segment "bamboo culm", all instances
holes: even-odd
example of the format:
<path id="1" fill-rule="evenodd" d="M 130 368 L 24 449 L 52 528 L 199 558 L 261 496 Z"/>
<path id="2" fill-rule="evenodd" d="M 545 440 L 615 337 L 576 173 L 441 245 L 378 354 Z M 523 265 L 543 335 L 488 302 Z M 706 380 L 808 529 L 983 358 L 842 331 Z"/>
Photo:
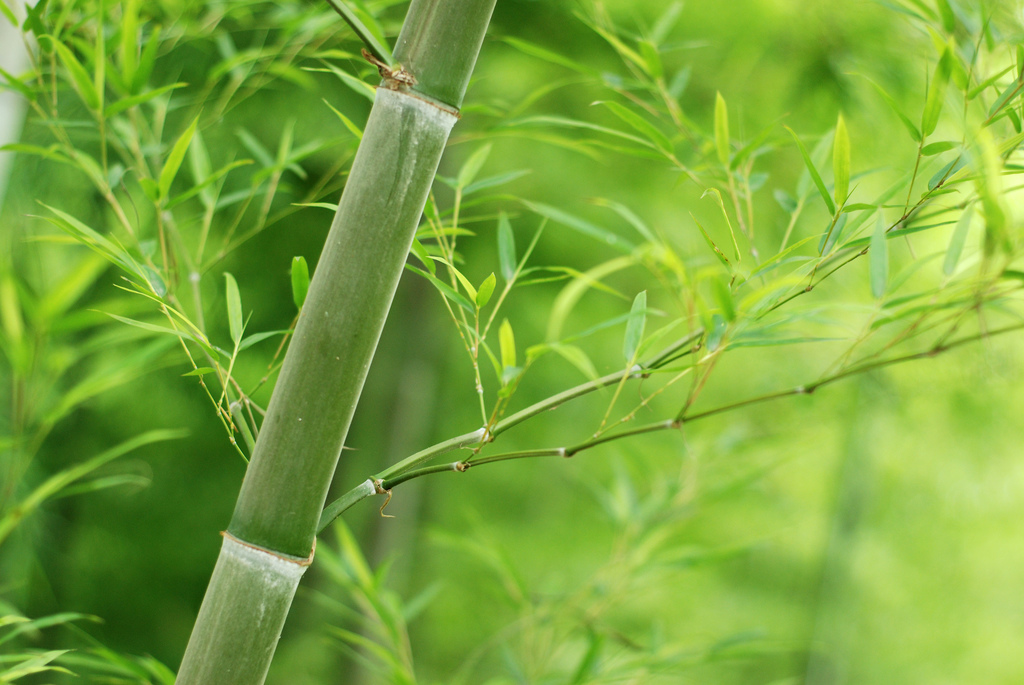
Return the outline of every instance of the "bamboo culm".
<path id="1" fill-rule="evenodd" d="M 386 68 L 344 191 L 257 440 L 225 539 L 176 680 L 177 685 L 256 685 L 263 683 L 298 583 L 313 554 L 318 523 L 347 431 L 442 153 L 454 123 L 494 5 L 494 0 L 414 0 L 395 49 L 396 70 L 389 74 Z"/>

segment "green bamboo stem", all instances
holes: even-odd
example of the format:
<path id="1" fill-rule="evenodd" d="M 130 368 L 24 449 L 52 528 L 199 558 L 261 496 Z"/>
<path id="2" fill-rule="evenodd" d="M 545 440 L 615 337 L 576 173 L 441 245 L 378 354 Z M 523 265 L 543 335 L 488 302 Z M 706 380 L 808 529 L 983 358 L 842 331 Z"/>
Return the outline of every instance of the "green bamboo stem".
<path id="1" fill-rule="evenodd" d="M 258 685 L 264 680 L 297 584 L 312 557 L 317 526 L 345 437 L 445 144 L 458 112 L 495 0 L 414 0 L 395 51 L 395 69 L 380 68 L 385 81 L 379 89 L 334 220 L 261 427 L 224 542 L 176 681 L 180 685 Z M 354 499 L 366 491 L 366 483 L 352 495 Z"/>

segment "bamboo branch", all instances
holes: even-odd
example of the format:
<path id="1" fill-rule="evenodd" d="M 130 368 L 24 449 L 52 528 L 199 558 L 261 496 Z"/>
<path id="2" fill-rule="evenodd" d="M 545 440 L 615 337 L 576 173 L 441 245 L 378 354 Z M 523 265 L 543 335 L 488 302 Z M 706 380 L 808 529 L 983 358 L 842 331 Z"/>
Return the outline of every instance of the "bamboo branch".
<path id="1" fill-rule="evenodd" d="M 375 485 L 373 480 L 365 481 L 325 509 L 318 528 L 321 533 L 336 518 L 359 501 L 374 494 L 389 493 L 396 486 L 411 480 L 436 473 L 453 472 L 462 473 L 476 466 L 513 460 L 547 457 L 570 457 L 603 444 L 643 434 L 679 429 L 685 424 L 745 407 L 785 397 L 810 394 L 820 388 L 852 376 L 905 362 L 934 357 L 949 350 L 996 336 L 1024 330 L 1024 323 L 965 337 L 952 342 L 941 342 L 926 350 L 854 366 L 811 383 L 753 397 L 675 419 L 659 421 L 609 435 L 605 435 L 568 446 L 543 448 L 494 454 L 468 461 L 458 461 L 410 469 L 391 477 L 378 480 L 376 491 L 365 484 Z"/>

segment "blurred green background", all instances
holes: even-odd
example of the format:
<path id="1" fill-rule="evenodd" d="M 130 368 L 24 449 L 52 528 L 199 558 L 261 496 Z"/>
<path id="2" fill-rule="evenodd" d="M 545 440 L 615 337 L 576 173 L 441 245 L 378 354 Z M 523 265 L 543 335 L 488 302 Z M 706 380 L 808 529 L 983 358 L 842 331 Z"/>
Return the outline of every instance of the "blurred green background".
<path id="1" fill-rule="evenodd" d="M 1021 335 L 1017 334 L 849 379 L 807 396 L 740 408 L 685 427 L 683 431 L 615 442 L 567 460 L 530 460 L 423 479 L 397 488 L 384 520 L 374 499 L 343 517 L 374 567 L 389 565 L 386 590 L 422 608 L 408 623 L 416 674 L 423 683 L 571 683 L 592 649 L 604 673 L 629 673 L 616 682 L 773 683 L 1009 683 L 1024 680 L 1018 649 L 1024 634 L 1024 492 Z M 30 617 L 70 610 L 102 618 L 79 626 L 114 651 L 151 655 L 174 669 L 181 657 L 245 469 L 176 347 L 155 355 L 146 374 L 93 398 L 54 426 L 26 477 L 34 481 L 150 428 L 187 427 L 188 438 L 141 449 L 110 467 L 149 482 L 55 500 L 21 526 L 1 553 L 0 597 Z M 930 39 L 887 3 L 792 0 L 738 0 L 729 4 L 688 2 L 662 56 L 667 73 L 690 69 L 681 104 L 688 117 L 710 131 L 716 91 L 727 100 L 734 137 L 747 141 L 767 126 L 789 125 L 811 143 L 832 128 L 841 110 L 850 129 L 855 169 L 908 169 L 916 151 L 891 111 L 859 74 L 870 75 L 912 112 L 923 102 Z M 611 124 L 615 119 L 591 104 L 608 97 L 602 84 L 517 50 L 503 38 L 525 39 L 604 73 L 622 72 L 621 62 L 605 41 L 576 17 L 577 3 L 500 0 L 441 174 L 452 177 L 486 135 L 494 144 L 482 174 L 530 170 L 503 191 L 627 232 L 587 199 L 600 196 L 627 205 L 687 253 L 707 252 L 688 215 L 714 225 L 717 208 L 663 165 L 605 150 L 598 157 L 494 128 L 493 110 L 511 108 L 546 84 L 556 85 L 526 110 Z M 337 472 L 335 495 L 421 447 L 479 427 L 471 367 L 439 296 L 421 279 L 405 274 Z M 234 273 L 254 331 L 286 328 L 294 315 L 288 271 L 293 255 L 315 264 L 331 216 L 312 207 L 292 214 L 246 242 L 203 278 L 211 335 L 228 340 L 221 271 Z M 41 201 L 99 225 L 105 211 L 82 175 L 58 164 L 19 154 L 15 159 L 0 223 L 17 273 L 38 287 L 73 262 L 83 248 L 30 240 L 51 230 L 35 218 Z M 348 135 L 322 97 L 362 126 L 370 104 L 337 81 L 315 73 L 314 88 L 280 79 L 253 93 L 203 134 L 220 161 L 243 155 L 235 131 L 243 127 L 273 151 L 287 120 L 295 119 L 295 141 Z M 352 626 L 351 595 L 318 563 L 300 587 L 268 683 L 386 683 L 380 674 L 342 675 L 355 661 L 329 626 Z M 841 343 L 737 350 L 721 362 L 699 402 L 709 408 L 815 380 L 844 349 Z M 502 436 L 504 450 L 576 443 L 594 432 L 610 396 L 598 392 Z M 460 248 L 473 283 L 497 269 L 493 212 L 509 211 L 519 246 L 526 245 L 539 220 L 513 200 L 494 200 Z M 770 178 L 755 195 L 760 240 L 774 252 L 789 219 L 772 198 L 773 188 L 793 188 L 804 166 L 789 148 L 764 163 Z M 565 283 L 552 282 L 521 289 L 506 310 L 521 348 L 542 341 L 552 301 Z M 587 269 L 613 254 L 567 228 L 550 224 L 539 241 L 533 262 Z M 531 369 L 514 401 L 519 408 L 586 379 L 573 366 L 550 354 Z M 823 302 L 868 303 L 867 265 L 858 262 L 798 304 L 809 311 Z M 186 46 L 159 63 L 156 81 L 201 83 L 219 56 Z M 592 290 L 564 326 L 575 331 L 628 311 L 629 303 Z M 619 26 L 641 32 L 655 23 L 668 3 L 616 0 L 603 5 Z M 621 325 L 581 342 L 601 374 L 621 369 Z M 119 312 L 118 274 L 110 268 L 75 307 Z M 276 346 L 262 343 L 240 359 L 239 376 L 255 381 L 263 374 Z M 608 279 L 623 294 L 659 286 L 636 269 Z M 241 46 L 261 39 L 226 7 L 223 28 Z M 368 4 L 393 35 L 405 7 Z M 82 638 L 55 628 L 37 637 L 37 646 L 73 643 Z M 320 152 L 302 163 L 314 178 L 336 161 Z M 48 146 L 48 132 L 28 119 L 22 139 Z M 307 181 L 285 173 L 289 201 L 299 201 Z M 77 344 L 73 331 L 50 331 L 60 346 Z M 668 400 L 649 409 L 649 421 L 673 411 Z M 339 28 L 337 42 L 352 51 L 353 40 Z M 438 185 L 439 203 L 450 202 L 450 191 Z"/>

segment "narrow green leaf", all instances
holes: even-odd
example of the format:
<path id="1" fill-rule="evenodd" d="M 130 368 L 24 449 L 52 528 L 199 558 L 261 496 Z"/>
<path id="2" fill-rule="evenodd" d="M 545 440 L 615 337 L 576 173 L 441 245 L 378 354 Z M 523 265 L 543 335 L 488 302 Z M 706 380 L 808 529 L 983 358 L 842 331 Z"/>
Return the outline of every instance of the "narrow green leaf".
<path id="1" fill-rule="evenodd" d="M 226 282 L 226 300 L 230 334 L 233 342 L 236 346 L 240 343 L 243 331 L 243 319 L 242 310 L 239 292 L 237 284 L 233 276 L 229 273 L 225 271 L 224 275 Z"/>
<path id="2" fill-rule="evenodd" d="M 413 242 L 411 246 L 411 250 L 432 275 L 436 275 L 436 265 L 434 261 L 430 256 L 426 249 L 418 239 L 414 238 Z"/>
<path id="3" fill-rule="evenodd" d="M 877 299 L 883 298 L 887 289 L 889 263 L 886 231 L 887 227 L 882 212 L 879 211 L 875 229 L 871 237 L 869 256 L 869 274 L 872 295 Z"/>
<path id="4" fill-rule="evenodd" d="M 119 55 L 121 67 L 121 76 L 124 83 L 130 87 L 133 82 L 138 68 L 139 46 L 138 0 L 126 0 L 122 3 L 119 42 Z"/>
<path id="5" fill-rule="evenodd" d="M 712 293 L 722 312 L 724 319 L 730 323 L 736 319 L 736 311 L 733 296 L 728 284 L 720 275 L 716 275 L 712 280 Z"/>
<path id="6" fill-rule="evenodd" d="M 287 329 L 266 331 L 250 335 L 243 338 L 238 345 L 238 351 L 241 352 L 264 340 L 274 337 L 284 335 L 291 332 Z"/>
<path id="7" fill-rule="evenodd" d="M 787 126 L 786 130 L 790 132 L 795 141 L 810 176 L 826 205 L 831 215 L 836 214 L 836 207 L 831 197 L 806 148 L 796 133 L 792 129 Z"/>
<path id="8" fill-rule="evenodd" d="M 516 251 L 514 235 L 507 215 L 504 211 L 499 216 L 497 234 L 497 241 L 500 271 L 505 281 L 507 282 L 511 281 L 516 271 Z"/>
<path id="9" fill-rule="evenodd" d="M 650 34 L 652 42 L 656 44 L 662 44 L 678 21 L 683 9 L 683 1 L 677 0 L 668 5 L 655 23 Z"/>
<path id="10" fill-rule="evenodd" d="M 197 127 L 199 117 L 197 116 L 186 130 L 175 143 L 165 162 L 160 174 L 157 185 L 160 199 L 166 199 L 171 185 L 179 169 Z"/>
<path id="11" fill-rule="evenodd" d="M 499 339 L 500 353 L 503 369 L 515 368 L 517 364 L 517 356 L 513 329 L 508 319 L 504 319 L 499 329 Z"/>
<path id="12" fill-rule="evenodd" d="M 710 195 L 719 207 L 730 233 L 735 251 L 737 262 L 741 261 L 741 255 L 735 231 L 732 224 L 725 206 L 724 200 L 719 190 L 715 188 L 709 188 L 702 196 L 702 198 Z"/>
<path id="13" fill-rule="evenodd" d="M 893 98 L 878 84 L 872 80 L 864 77 L 877 91 L 897 116 L 910 134 L 914 142 L 921 142 L 922 138 L 921 134 L 917 127 L 913 122 L 902 110 Z"/>
<path id="14" fill-rule="evenodd" d="M 201 376 L 206 375 L 215 371 L 215 369 L 211 367 L 198 367 L 182 375 L 182 377 L 197 376 Z"/>
<path id="15" fill-rule="evenodd" d="M 644 69 L 653 79 L 657 80 L 663 78 L 664 74 L 663 66 L 657 46 L 650 41 L 646 40 L 639 40 L 638 46 L 645 65 Z"/>
<path id="16" fill-rule="evenodd" d="M 464 188 L 473 182 L 491 152 L 492 144 L 487 144 L 478 149 L 468 158 L 459 171 L 457 178 L 457 187 Z"/>
<path id="17" fill-rule="evenodd" d="M 297 309 L 301 310 L 309 290 L 310 279 L 308 265 L 304 257 L 300 256 L 293 257 L 291 268 L 291 282 L 293 301 Z"/>
<path id="18" fill-rule="evenodd" d="M 96 23 L 96 31 L 93 55 L 93 64 L 94 68 L 93 77 L 94 90 L 97 97 L 97 105 L 94 109 L 98 112 L 102 111 L 104 107 L 106 78 L 105 74 L 106 60 L 105 45 L 104 16 L 105 4 L 104 0 L 99 0 L 97 8 L 97 12 L 99 19 Z"/>
<path id="19" fill-rule="evenodd" d="M 988 115 L 989 119 L 993 120 L 999 112 L 1024 91 L 1024 84 L 1020 80 L 1016 80 L 1007 87 L 1000 95 L 990 108 Z"/>
<path id="20" fill-rule="evenodd" d="M 692 213 L 689 214 L 698 227 L 707 244 L 712 250 L 721 263 L 728 268 L 730 268 L 730 264 L 728 259 L 722 251 L 716 245 L 700 223 Z"/>
<path id="21" fill-rule="evenodd" d="M 582 349 L 574 345 L 559 343 L 550 344 L 550 349 L 566 360 L 590 380 L 596 380 L 599 376 L 597 370 L 592 361 Z"/>
<path id="22" fill-rule="evenodd" d="M 591 223 L 546 204 L 523 201 L 523 204 L 536 213 L 558 223 L 560 223 L 625 253 L 630 253 L 636 247 L 633 243 Z"/>
<path id="23" fill-rule="evenodd" d="M 494 273 L 492 272 L 481 284 L 477 290 L 475 301 L 478 308 L 484 308 L 490 300 L 496 285 L 496 278 Z"/>
<path id="24" fill-rule="evenodd" d="M 625 332 L 623 352 L 627 364 L 635 364 L 637 352 L 643 337 L 646 322 L 647 300 L 647 290 L 640 292 L 635 298 L 632 304 Z"/>
<path id="25" fill-rule="evenodd" d="M 43 36 L 55 47 L 61 60 L 71 77 L 73 85 L 87 107 L 94 111 L 98 111 L 102 108 L 100 97 L 90 76 L 83 66 L 68 48 L 51 36 Z"/>
<path id="26" fill-rule="evenodd" d="M 139 93 L 148 82 L 156 61 L 159 47 L 163 44 L 160 26 L 154 26 L 147 42 L 141 54 L 131 89 L 132 93 Z"/>
<path id="27" fill-rule="evenodd" d="M 16 17 L 13 12 L 6 4 L 6 2 L 0 2 L 0 12 L 13 27 L 17 28 L 19 27 L 19 23 Z"/>
<path id="28" fill-rule="evenodd" d="M 714 116 L 714 128 L 716 149 L 718 158 L 721 164 L 728 167 L 730 152 L 730 140 L 728 114 L 726 102 L 720 92 L 716 92 L 716 96 Z"/>
<path id="29" fill-rule="evenodd" d="M 373 33 L 359 18 L 354 10 L 348 6 L 347 0 L 327 0 L 328 4 L 346 21 L 358 37 L 375 57 L 390 67 L 394 65 L 394 58 L 389 48 L 376 38 Z"/>
<path id="30" fill-rule="evenodd" d="M 4 76 L 3 77 L 10 87 L 16 90 L 29 101 L 35 100 L 35 96 L 32 89 L 14 75 L 1 68 L 0 69 L 0 76 Z M 5 3 L 0 3 L 0 6 L 6 7 Z"/>
<path id="31" fill-rule="evenodd" d="M 172 430 L 156 430 L 136 436 L 98 455 L 55 474 L 41 484 L 0 519 L 0 543 L 8 536 L 23 518 L 65 488 L 109 462 L 140 447 L 156 442 L 181 438 L 186 434 L 182 431 Z"/>
<path id="32" fill-rule="evenodd" d="M 847 129 L 844 119 L 840 113 L 835 131 L 833 155 L 834 187 L 836 206 L 843 206 L 848 198 L 851 169 L 851 156 L 850 143 Z"/>
<path id="33" fill-rule="evenodd" d="M 603 198 L 595 198 L 590 201 L 597 206 L 606 207 L 612 210 L 628 222 L 644 239 L 653 244 L 657 244 L 660 242 L 655 236 L 653 232 L 640 217 L 629 208 L 622 204 Z"/>
<path id="34" fill-rule="evenodd" d="M 483 178 L 468 185 L 463 190 L 463 195 L 468 196 L 476 192 L 505 184 L 531 173 L 530 170 L 518 170 Z"/>
<path id="35" fill-rule="evenodd" d="M 363 131 L 350 119 L 338 110 L 325 99 L 322 100 L 342 122 L 345 127 L 359 140 L 362 140 Z"/>
<path id="36" fill-rule="evenodd" d="M 939 14 L 942 20 L 944 30 L 950 34 L 954 33 L 956 29 L 956 17 L 950 5 L 948 0 L 935 0 Z"/>
<path id="37" fill-rule="evenodd" d="M 458 281 L 469 296 L 469 301 L 475 301 L 477 298 L 477 290 L 465 275 L 456 267 L 451 263 L 444 259 L 439 257 L 431 257 L 435 260 L 446 265 L 456 277 Z"/>
<path id="38" fill-rule="evenodd" d="M 842 210 L 844 214 L 861 211 L 877 210 L 877 206 L 869 203 L 852 203 L 844 206 Z"/>
<path id="39" fill-rule="evenodd" d="M 943 273 L 947 276 L 951 276 L 955 271 L 964 249 L 969 231 L 970 225 L 974 214 L 974 210 L 973 206 L 969 206 L 963 213 L 957 223 L 952 235 L 948 249 L 943 264 Z"/>
<path id="40" fill-rule="evenodd" d="M 594 75 L 595 71 L 558 53 L 517 38 L 511 37 L 503 37 L 502 40 L 507 44 L 527 55 L 539 58 L 550 63 L 565 67 L 569 69 L 585 75 Z"/>
<path id="41" fill-rule="evenodd" d="M 921 128 L 922 134 L 926 137 L 932 134 L 936 127 L 944 105 L 946 92 L 952 68 L 952 56 L 947 48 L 943 52 L 936 69 L 927 94 L 925 106 L 923 111 Z"/>
<path id="42" fill-rule="evenodd" d="M 773 197 L 782 209 L 788 213 L 792 214 L 798 207 L 798 203 L 789 193 L 782 189 L 775 189 L 773 192 Z"/>
<path id="43" fill-rule="evenodd" d="M 601 101 L 594 103 L 604 105 L 623 121 L 646 138 L 658 148 L 667 153 L 672 153 L 673 145 L 670 139 L 661 131 L 643 117 L 617 102 L 609 101 Z"/>
<path id="44" fill-rule="evenodd" d="M 143 104 L 173 90 L 187 86 L 188 84 L 182 82 L 172 84 L 121 99 L 104 108 L 103 114 L 105 118 L 110 118 L 133 107 Z"/>
<path id="45" fill-rule="evenodd" d="M 949 150 L 954 149 L 957 145 L 956 143 L 948 141 L 943 141 L 941 142 L 932 143 L 922 147 L 921 152 L 922 156 L 933 156 Z"/>
<path id="46" fill-rule="evenodd" d="M 405 268 L 427 279 L 445 298 L 461 307 L 472 315 L 475 311 L 474 305 L 461 294 L 428 272 L 406 263 Z"/>

